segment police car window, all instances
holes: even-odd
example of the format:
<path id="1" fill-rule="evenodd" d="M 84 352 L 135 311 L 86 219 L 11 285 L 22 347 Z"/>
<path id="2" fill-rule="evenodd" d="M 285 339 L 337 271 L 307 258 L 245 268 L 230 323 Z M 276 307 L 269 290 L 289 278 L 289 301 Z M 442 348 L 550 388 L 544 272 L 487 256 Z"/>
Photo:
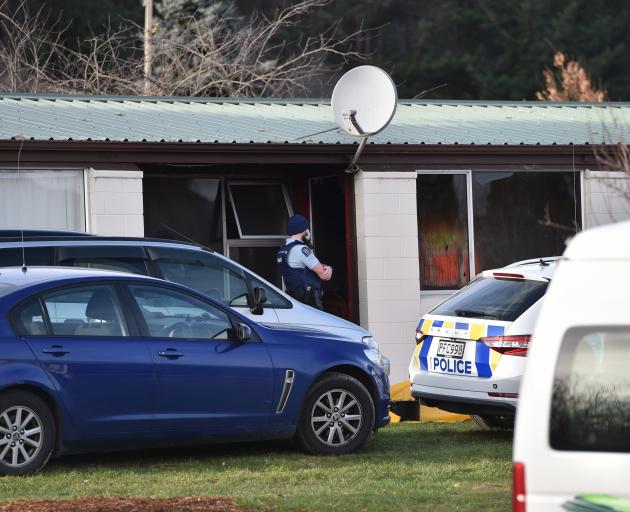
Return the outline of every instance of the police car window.
<path id="1" fill-rule="evenodd" d="M 272 288 L 250 275 L 250 280 L 252 288 L 253 289 L 257 287 L 264 289 L 266 294 L 267 300 L 263 306 L 269 307 L 282 308 L 288 308 L 292 307 L 291 303 L 281 295 Z"/>
<path id="2" fill-rule="evenodd" d="M 630 361 L 630 327 L 622 328 L 574 329 L 567 331 L 561 346 L 554 377 L 550 422 L 550 446 L 557 450 L 619 452 L 630 452 L 630 375 L 628 368 Z"/>
<path id="3" fill-rule="evenodd" d="M 172 250 L 164 251 L 154 250 L 159 256 L 156 262 L 163 276 L 167 280 L 190 287 L 214 299 L 231 306 L 248 306 L 248 290 L 244 276 L 240 273 L 222 264 L 220 259 L 201 251 Z"/>
<path id="4" fill-rule="evenodd" d="M 46 335 L 47 331 L 43 317 L 42 311 L 39 302 L 36 300 L 32 300 L 17 309 L 13 315 L 13 319 L 18 335 L 29 336 Z"/>
<path id="5" fill-rule="evenodd" d="M 183 293 L 155 286 L 133 285 L 129 287 L 139 307 L 151 337 L 187 339 L 229 339 L 232 328 L 231 323 L 227 314 L 215 307 Z"/>
<path id="6" fill-rule="evenodd" d="M 75 287 L 43 295 L 43 299 L 50 322 L 53 334 L 59 336 L 101 337 L 106 336 L 127 336 L 127 330 L 120 305 L 113 287 L 105 285 Z"/>
<path id="7" fill-rule="evenodd" d="M 434 309 L 431 314 L 438 315 L 493 319 L 503 321 L 514 321 L 539 300 L 545 293 L 549 283 L 542 281 L 509 279 L 479 278 L 474 281 Z"/>
<path id="8" fill-rule="evenodd" d="M 114 258 L 77 258 L 75 259 L 68 259 L 60 261 L 60 265 L 65 266 L 100 269 L 126 272 L 143 275 L 148 275 L 148 271 L 146 261 L 142 259 L 128 258 L 112 259 Z"/>

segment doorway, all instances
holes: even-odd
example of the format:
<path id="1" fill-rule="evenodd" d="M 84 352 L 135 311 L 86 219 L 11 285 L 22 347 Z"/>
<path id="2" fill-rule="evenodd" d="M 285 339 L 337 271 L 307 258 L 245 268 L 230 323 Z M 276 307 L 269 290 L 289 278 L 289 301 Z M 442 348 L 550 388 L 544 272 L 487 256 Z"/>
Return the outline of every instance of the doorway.
<path id="1" fill-rule="evenodd" d="M 348 320 L 357 321 L 353 297 L 353 270 L 356 260 L 353 256 L 352 234 L 353 230 L 352 222 L 351 201 L 352 195 L 351 182 L 346 176 L 339 175 L 326 177 L 310 178 L 310 193 L 311 221 L 315 251 L 320 261 L 333 267 L 333 277 L 331 281 L 323 283 L 325 311 Z"/>

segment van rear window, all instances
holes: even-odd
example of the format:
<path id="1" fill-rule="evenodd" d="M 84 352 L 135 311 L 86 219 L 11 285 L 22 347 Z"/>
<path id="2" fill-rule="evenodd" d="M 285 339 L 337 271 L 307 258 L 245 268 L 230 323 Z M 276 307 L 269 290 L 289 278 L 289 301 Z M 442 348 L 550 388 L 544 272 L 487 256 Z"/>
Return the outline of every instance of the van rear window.
<path id="1" fill-rule="evenodd" d="M 555 450 L 573 451 L 630 452 L 630 374 L 628 370 L 630 363 L 630 327 L 615 328 L 581 328 L 568 330 L 561 346 L 555 371 L 550 418 L 550 445 Z"/>
<path id="2" fill-rule="evenodd" d="M 434 309 L 431 314 L 436 315 L 483 318 L 505 321 L 514 321 L 541 298 L 545 293 L 549 282 L 542 281 L 486 278 L 482 277 L 475 280 Z"/>

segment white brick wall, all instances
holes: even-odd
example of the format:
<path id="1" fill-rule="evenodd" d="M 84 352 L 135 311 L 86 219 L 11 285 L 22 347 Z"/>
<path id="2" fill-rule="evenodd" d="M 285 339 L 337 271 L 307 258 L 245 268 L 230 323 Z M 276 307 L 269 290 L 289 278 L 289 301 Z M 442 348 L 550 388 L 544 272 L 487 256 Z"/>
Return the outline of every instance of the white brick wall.
<path id="1" fill-rule="evenodd" d="M 87 193 L 88 199 L 89 231 L 99 235 L 122 236 L 144 236 L 142 181 L 143 173 L 138 170 L 101 170 L 89 169 L 88 174 Z"/>
<path id="2" fill-rule="evenodd" d="M 355 190 L 359 291 L 359 304 L 361 324 L 379 340 L 383 353 L 391 359 L 392 368 L 391 381 L 397 383 L 408 378 L 408 364 L 415 345 L 414 340 L 415 331 L 420 315 L 420 302 L 416 200 L 416 172 L 365 172 L 361 171 L 355 175 Z"/>
<path id="3" fill-rule="evenodd" d="M 587 228 L 630 219 L 630 176 L 625 172 L 610 172 L 586 170 L 584 174 L 584 227 Z"/>

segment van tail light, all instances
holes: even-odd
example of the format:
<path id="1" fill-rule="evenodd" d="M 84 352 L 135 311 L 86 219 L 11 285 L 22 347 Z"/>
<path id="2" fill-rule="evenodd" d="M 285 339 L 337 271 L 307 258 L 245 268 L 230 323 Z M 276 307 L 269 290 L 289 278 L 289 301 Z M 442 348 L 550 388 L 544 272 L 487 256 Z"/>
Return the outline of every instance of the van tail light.
<path id="1" fill-rule="evenodd" d="M 531 338 L 531 335 L 516 335 L 512 336 L 498 336 L 481 338 L 479 341 L 483 343 L 490 348 L 502 354 L 516 356 L 526 356 L 529 346 Z"/>
<path id="2" fill-rule="evenodd" d="M 513 512 L 526 512 L 526 500 L 525 477 L 525 465 L 520 462 L 515 462 L 513 465 Z"/>

